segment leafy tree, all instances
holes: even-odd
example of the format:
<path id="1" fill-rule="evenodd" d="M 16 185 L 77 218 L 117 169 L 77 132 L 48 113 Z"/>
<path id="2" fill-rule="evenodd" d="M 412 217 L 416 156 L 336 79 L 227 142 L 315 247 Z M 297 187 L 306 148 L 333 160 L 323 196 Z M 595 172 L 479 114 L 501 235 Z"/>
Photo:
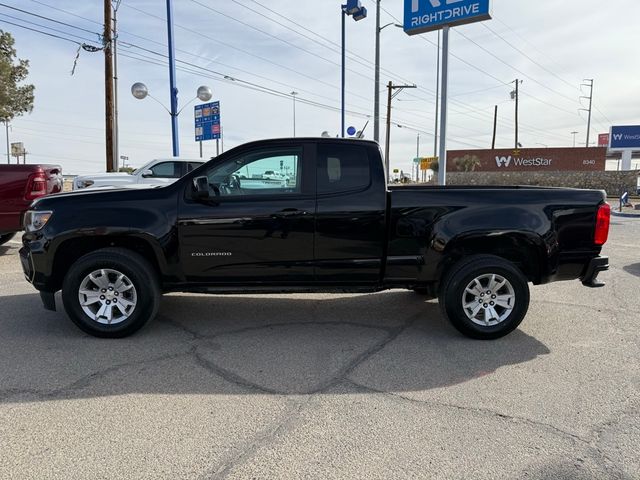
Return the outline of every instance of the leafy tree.
<path id="1" fill-rule="evenodd" d="M 29 64 L 28 60 L 16 59 L 16 51 L 14 47 L 14 40 L 11 34 L 0 30 L 0 121 L 6 122 L 10 121 L 15 117 L 32 111 L 34 99 L 34 85 L 27 84 L 19 85 L 27 78 Z"/>
<path id="2" fill-rule="evenodd" d="M 474 156 L 467 154 L 460 158 L 459 157 L 454 160 L 457 167 L 459 171 L 469 172 L 473 172 L 478 167 L 482 164 L 477 156 L 473 155 Z"/>

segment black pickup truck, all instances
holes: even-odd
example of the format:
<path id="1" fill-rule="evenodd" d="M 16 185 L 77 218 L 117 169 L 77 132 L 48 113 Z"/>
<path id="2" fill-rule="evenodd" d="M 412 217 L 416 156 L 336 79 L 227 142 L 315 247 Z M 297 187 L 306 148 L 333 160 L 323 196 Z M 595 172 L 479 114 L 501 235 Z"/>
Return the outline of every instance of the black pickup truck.
<path id="1" fill-rule="evenodd" d="M 169 186 L 139 190 L 81 191 L 36 200 L 25 217 L 25 232 L 20 254 L 26 278 L 39 290 L 46 309 L 55 309 L 54 293 L 61 289 L 65 311 L 82 330 L 99 337 L 123 337 L 133 333 L 156 315 L 162 292 L 237 293 L 314 292 L 370 292 L 399 288 L 438 297 L 444 314 L 460 332 L 473 338 L 494 339 L 513 331 L 525 317 L 529 302 L 529 285 L 578 278 L 588 287 L 602 286 L 595 277 L 608 267 L 608 259 L 599 255 L 608 235 L 610 211 L 602 191 L 526 187 L 490 188 L 405 186 L 387 187 L 379 145 L 370 141 L 306 138 L 253 142 L 228 151 Z"/>

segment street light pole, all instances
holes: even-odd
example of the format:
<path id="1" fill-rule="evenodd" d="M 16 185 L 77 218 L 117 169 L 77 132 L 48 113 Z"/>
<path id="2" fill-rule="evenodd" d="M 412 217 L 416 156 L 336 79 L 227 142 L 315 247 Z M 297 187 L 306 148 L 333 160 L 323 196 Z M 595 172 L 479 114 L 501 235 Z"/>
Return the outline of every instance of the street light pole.
<path id="1" fill-rule="evenodd" d="M 360 0 L 347 0 L 346 4 L 341 6 L 341 14 L 342 44 L 341 55 L 342 59 L 341 66 L 341 137 L 345 138 L 346 112 L 345 98 L 346 76 L 346 16 L 349 15 L 357 22 L 367 17 L 367 9 L 361 5 Z"/>
<path id="2" fill-rule="evenodd" d="M 342 26 L 342 49 L 341 54 L 342 58 L 341 65 L 341 137 L 344 138 L 345 136 L 345 125 L 346 121 L 345 116 L 345 88 L 346 80 L 345 76 L 346 74 L 345 70 L 346 54 L 346 31 L 346 13 L 344 5 L 341 10 Z"/>
<path id="3" fill-rule="evenodd" d="M 168 55 L 170 86 L 170 110 L 172 129 L 172 149 L 174 157 L 179 157 L 179 142 L 178 119 L 178 92 L 176 84 L 175 50 L 174 41 L 173 18 L 173 7 L 172 0 L 166 0 L 167 14 Z"/>
<path id="4" fill-rule="evenodd" d="M 381 0 L 376 0 L 376 29 L 375 52 L 375 70 L 374 93 L 374 141 L 379 142 L 380 124 L 380 34 L 381 36 L 380 20 Z"/>

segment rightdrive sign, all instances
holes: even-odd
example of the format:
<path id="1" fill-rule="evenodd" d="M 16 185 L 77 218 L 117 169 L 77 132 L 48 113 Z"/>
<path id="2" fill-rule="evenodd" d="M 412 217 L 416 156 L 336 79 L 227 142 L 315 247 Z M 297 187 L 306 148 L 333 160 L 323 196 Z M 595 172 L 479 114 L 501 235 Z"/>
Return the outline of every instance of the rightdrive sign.
<path id="1" fill-rule="evenodd" d="M 455 26 L 490 19 L 490 0 L 405 0 L 404 29 L 407 34 L 413 35 L 440 29 L 446 26 Z"/>
<path id="2" fill-rule="evenodd" d="M 610 149 L 627 150 L 640 150 L 640 125 L 634 126 L 615 126 L 611 128 L 610 141 Z"/>

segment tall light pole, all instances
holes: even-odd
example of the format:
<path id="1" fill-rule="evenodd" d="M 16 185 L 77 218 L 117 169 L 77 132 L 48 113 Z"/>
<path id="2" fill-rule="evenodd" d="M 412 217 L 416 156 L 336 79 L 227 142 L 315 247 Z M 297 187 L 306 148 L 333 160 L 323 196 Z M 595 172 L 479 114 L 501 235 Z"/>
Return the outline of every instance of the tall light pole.
<path id="1" fill-rule="evenodd" d="M 293 136 L 295 139 L 296 135 L 296 97 L 298 94 L 298 92 L 292 90 L 291 95 L 293 99 Z"/>
<path id="2" fill-rule="evenodd" d="M 382 30 L 392 25 L 399 28 L 403 28 L 403 25 L 397 24 L 392 22 L 380 27 L 380 4 L 381 0 L 377 0 L 376 31 L 376 41 L 375 64 L 374 98 L 374 141 L 379 142 L 380 138 L 380 39 Z"/>
<path id="3" fill-rule="evenodd" d="M 170 110 L 172 130 L 172 151 L 174 157 L 179 157 L 179 142 L 178 119 L 178 90 L 176 84 L 175 50 L 174 41 L 173 16 L 173 7 L 172 0 L 166 0 L 167 18 L 168 52 L 169 75 L 170 81 Z"/>
<path id="4" fill-rule="evenodd" d="M 345 89 L 346 87 L 346 15 L 352 16 L 355 21 L 360 21 L 367 17 L 367 9 L 361 5 L 360 0 L 347 0 L 346 4 L 341 6 L 342 34 L 342 49 L 341 54 L 342 58 L 341 77 L 341 137 L 345 138 L 346 112 Z"/>
<path id="5" fill-rule="evenodd" d="M 374 141 L 379 142 L 380 124 L 380 45 L 380 35 L 381 31 L 380 24 L 381 0 L 376 0 L 376 28 L 375 51 L 375 70 L 374 93 Z"/>
<path id="6" fill-rule="evenodd" d="M 580 133 L 577 131 L 572 131 L 571 134 L 573 137 L 573 146 L 575 149 L 576 145 L 576 135 Z"/>

